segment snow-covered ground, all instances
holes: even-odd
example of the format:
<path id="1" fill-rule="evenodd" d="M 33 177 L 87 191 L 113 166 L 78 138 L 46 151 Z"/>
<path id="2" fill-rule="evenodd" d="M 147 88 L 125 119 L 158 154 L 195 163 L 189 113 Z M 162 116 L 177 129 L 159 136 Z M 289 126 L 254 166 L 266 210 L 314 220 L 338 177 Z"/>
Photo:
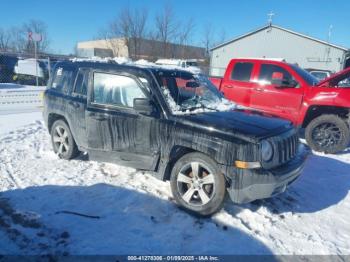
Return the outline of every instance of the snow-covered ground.
<path id="1" fill-rule="evenodd" d="M 196 218 L 178 209 L 174 203 L 170 191 L 169 183 L 159 181 L 151 176 L 132 169 L 110 164 L 88 161 L 85 155 L 71 161 L 60 160 L 52 151 L 49 135 L 43 124 L 40 113 L 0 116 L 0 254 L 200 254 L 327 254 L 350 255 L 350 194 L 350 149 L 338 155 L 313 154 L 309 159 L 302 177 L 285 193 L 274 198 L 245 205 L 234 205 L 228 199 L 223 210 L 211 218 L 205 219 Z M 15 124 L 4 128 L 12 119 Z"/>

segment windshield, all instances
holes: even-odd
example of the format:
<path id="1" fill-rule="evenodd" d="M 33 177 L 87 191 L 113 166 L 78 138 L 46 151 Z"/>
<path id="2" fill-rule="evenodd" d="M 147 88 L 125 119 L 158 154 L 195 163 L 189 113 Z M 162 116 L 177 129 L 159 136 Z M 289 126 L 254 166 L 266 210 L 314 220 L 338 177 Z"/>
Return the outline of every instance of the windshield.
<path id="1" fill-rule="evenodd" d="M 296 65 L 292 64 L 290 64 L 290 65 L 299 76 L 302 77 L 305 82 L 307 82 L 308 85 L 313 86 L 318 85 L 316 84 L 320 81 L 318 79 L 305 70 Z"/>
<path id="2" fill-rule="evenodd" d="M 227 111 L 234 108 L 235 104 L 227 100 L 205 76 L 201 75 L 195 75 L 187 72 L 173 71 L 175 72 L 167 71 L 160 71 L 156 76 L 166 101 L 173 114 L 179 114 L 196 113 L 210 111 Z"/>

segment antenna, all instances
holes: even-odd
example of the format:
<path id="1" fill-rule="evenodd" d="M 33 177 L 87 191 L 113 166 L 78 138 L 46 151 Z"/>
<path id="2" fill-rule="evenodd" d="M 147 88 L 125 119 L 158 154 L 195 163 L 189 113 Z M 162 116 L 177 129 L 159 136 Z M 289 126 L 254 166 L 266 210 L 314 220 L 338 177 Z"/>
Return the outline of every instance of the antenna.
<path id="1" fill-rule="evenodd" d="M 325 60 L 324 58 L 326 65 L 329 62 L 330 52 L 331 49 L 330 46 L 327 46 L 325 52 Z M 330 25 L 329 28 L 328 34 L 328 38 L 327 40 L 328 44 L 330 44 L 331 38 L 332 33 L 333 25 Z"/>
<path id="2" fill-rule="evenodd" d="M 333 28 L 333 25 L 331 25 L 329 26 L 328 37 L 328 43 L 330 43 L 331 39 L 332 32 Z"/>
<path id="3" fill-rule="evenodd" d="M 275 14 L 271 11 L 268 15 L 267 13 L 268 19 L 268 25 L 271 26 L 273 21 L 273 17 Z"/>

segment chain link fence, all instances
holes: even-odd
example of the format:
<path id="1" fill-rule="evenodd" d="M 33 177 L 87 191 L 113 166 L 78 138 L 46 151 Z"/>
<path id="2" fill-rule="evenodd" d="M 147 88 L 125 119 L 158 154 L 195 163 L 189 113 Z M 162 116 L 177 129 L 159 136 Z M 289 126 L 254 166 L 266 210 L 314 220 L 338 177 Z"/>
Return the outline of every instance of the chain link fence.
<path id="1" fill-rule="evenodd" d="M 42 56 L 36 60 L 33 55 L 28 54 L 24 54 L 8 53 L 0 52 L 0 86 L 4 84 L 16 84 L 20 85 L 41 86 L 45 86 L 47 82 L 50 75 L 50 68 L 52 67 L 52 63 L 49 56 Z M 37 85 L 36 80 L 39 80 Z"/>
<path id="2" fill-rule="evenodd" d="M 24 111 L 40 107 L 42 104 L 42 93 L 45 89 L 52 69 L 57 61 L 68 59 L 69 57 L 45 54 L 39 54 L 37 59 L 34 58 L 34 54 L 18 53 L 4 52 L 0 52 L 0 114 L 6 112 L 16 111 L 19 109 Z"/>

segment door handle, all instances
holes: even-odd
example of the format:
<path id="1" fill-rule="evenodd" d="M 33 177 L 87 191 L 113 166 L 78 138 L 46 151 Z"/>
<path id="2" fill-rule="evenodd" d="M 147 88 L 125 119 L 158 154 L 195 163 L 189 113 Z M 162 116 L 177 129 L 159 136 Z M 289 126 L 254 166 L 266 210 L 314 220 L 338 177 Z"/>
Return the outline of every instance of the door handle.
<path id="1" fill-rule="evenodd" d="M 99 121 L 103 121 L 109 119 L 105 116 L 102 116 L 92 112 L 88 114 L 90 115 L 89 116 L 94 119 Z"/>
<path id="2" fill-rule="evenodd" d="M 74 101 L 70 101 L 69 104 L 70 105 L 74 107 L 75 108 L 79 108 L 80 107 L 79 103 L 73 102 Z"/>
<path id="3" fill-rule="evenodd" d="M 107 120 L 107 117 L 99 116 L 93 116 L 92 118 L 98 121 L 102 121 Z"/>
<path id="4" fill-rule="evenodd" d="M 227 88 L 233 88 L 235 86 L 229 85 L 224 86 Z"/>
<path id="5" fill-rule="evenodd" d="M 263 88 L 255 88 L 253 89 L 259 92 L 262 92 L 266 90 Z"/>

